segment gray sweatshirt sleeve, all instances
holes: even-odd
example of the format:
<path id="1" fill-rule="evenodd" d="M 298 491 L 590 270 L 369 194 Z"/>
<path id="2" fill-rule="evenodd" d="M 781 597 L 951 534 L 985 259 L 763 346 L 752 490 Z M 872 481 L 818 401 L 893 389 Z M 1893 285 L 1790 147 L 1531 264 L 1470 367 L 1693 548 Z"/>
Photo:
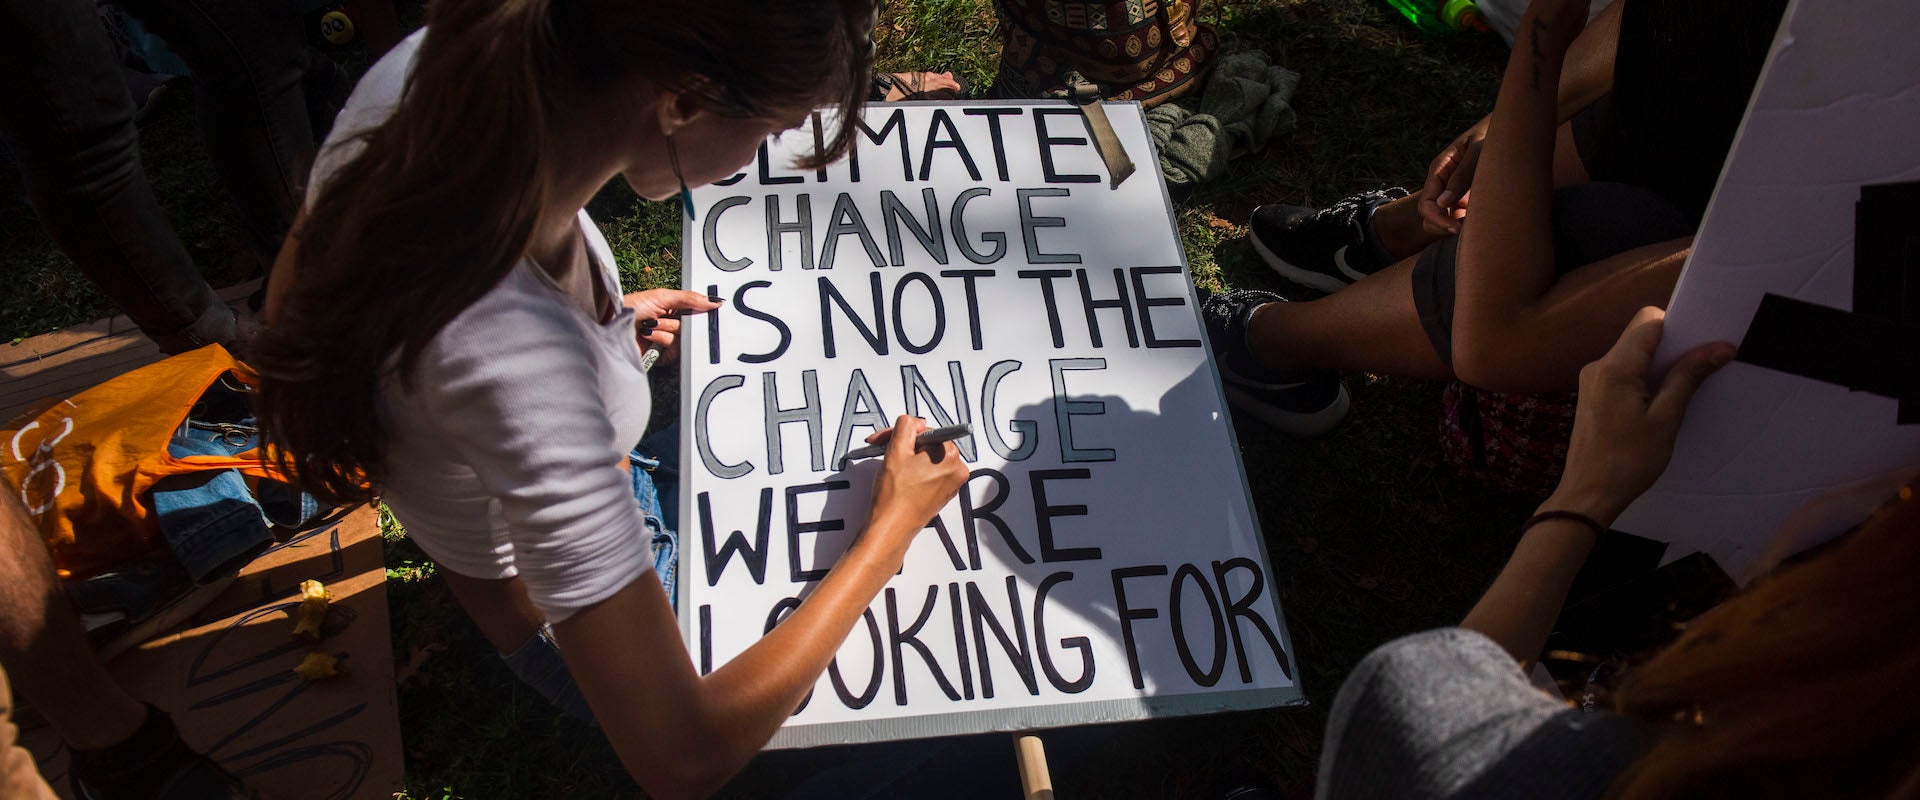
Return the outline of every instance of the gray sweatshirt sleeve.
<path id="1" fill-rule="evenodd" d="M 1343 684 L 1332 706 L 1320 764 L 1316 797 L 1320 800 L 1454 798 L 1598 798 L 1641 751 L 1642 739 L 1628 720 L 1608 712 L 1584 713 L 1530 685 L 1511 656 L 1481 633 L 1457 628 L 1421 632 L 1383 645 L 1361 662 Z"/>

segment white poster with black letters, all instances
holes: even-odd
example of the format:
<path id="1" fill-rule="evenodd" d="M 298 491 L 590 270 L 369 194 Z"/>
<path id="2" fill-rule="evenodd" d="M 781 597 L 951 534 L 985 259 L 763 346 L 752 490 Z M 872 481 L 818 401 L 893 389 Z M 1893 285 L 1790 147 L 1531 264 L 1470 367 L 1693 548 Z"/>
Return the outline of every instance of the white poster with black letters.
<path id="1" fill-rule="evenodd" d="M 1705 384 L 1693 401 L 1665 476 L 1620 518 L 1619 529 L 1671 542 L 1670 557 L 1706 551 L 1736 578 L 1753 578 L 1776 559 L 1850 530 L 1920 470 L 1920 236 L 1920 152 L 1912 133 L 1920 126 L 1920 51 L 1911 44 L 1920 31 L 1920 6 L 1906 0 L 1871 0 L 1842 4 L 1790 2 L 1671 304 L 1658 362 L 1662 369 L 1690 348 L 1712 341 L 1738 342 L 1740 356 Z"/>
<path id="2" fill-rule="evenodd" d="M 693 191 L 684 258 L 685 287 L 725 298 L 721 311 L 689 321 L 683 340 L 680 618 L 697 666 L 708 673 L 743 651 L 792 610 L 861 532 L 879 459 L 840 464 L 841 455 L 904 412 L 940 425 L 970 422 L 976 434 L 959 445 L 973 477 L 912 545 L 904 567 L 875 601 L 772 747 L 797 747 L 1070 725 L 1303 703 L 1293 654 L 1171 212 L 1138 104 L 1109 104 L 1108 115 L 1141 173 L 1112 188 L 1082 118 L 1064 103 L 883 104 L 866 110 L 853 155 L 818 171 L 792 167 L 819 137 L 809 126 L 773 139 L 739 177 Z"/>

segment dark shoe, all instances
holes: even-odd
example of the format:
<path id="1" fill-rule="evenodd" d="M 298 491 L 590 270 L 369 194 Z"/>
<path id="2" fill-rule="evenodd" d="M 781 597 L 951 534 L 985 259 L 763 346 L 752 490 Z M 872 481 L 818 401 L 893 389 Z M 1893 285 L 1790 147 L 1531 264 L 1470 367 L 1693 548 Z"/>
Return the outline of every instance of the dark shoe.
<path id="1" fill-rule="evenodd" d="M 1290 435 L 1315 438 L 1334 428 L 1350 410 L 1350 398 L 1346 388 L 1333 370 L 1276 371 L 1260 365 L 1247 346 L 1247 335 L 1255 310 L 1269 303 L 1286 301 L 1272 291 L 1238 290 L 1219 295 L 1202 292 L 1202 315 L 1209 344 L 1218 366 L 1227 399 L 1235 408 Z"/>
<path id="2" fill-rule="evenodd" d="M 221 573 L 202 584 L 196 584 L 169 554 L 147 559 L 132 561 L 86 580 L 66 582 L 63 588 L 81 618 L 82 626 L 101 661 L 109 661 L 138 644 L 185 623 L 225 591 L 236 579 L 238 569 Z"/>
<path id="3" fill-rule="evenodd" d="M 70 769 L 70 787 L 75 800 L 116 800 L 138 798 L 142 800 L 252 800 L 258 796 L 210 759 L 186 746 L 168 715 L 149 705 L 148 717 L 139 730 L 125 742 L 99 751 L 73 751 Z"/>
<path id="4" fill-rule="evenodd" d="M 1250 218 L 1251 241 L 1256 252 L 1272 268 L 1288 280 L 1330 294 L 1390 265 L 1393 260 L 1372 234 L 1369 219 L 1373 208 L 1408 194 L 1406 190 L 1396 187 L 1383 190 L 1356 194 L 1318 211 L 1300 206 L 1264 205 L 1256 208 Z"/>

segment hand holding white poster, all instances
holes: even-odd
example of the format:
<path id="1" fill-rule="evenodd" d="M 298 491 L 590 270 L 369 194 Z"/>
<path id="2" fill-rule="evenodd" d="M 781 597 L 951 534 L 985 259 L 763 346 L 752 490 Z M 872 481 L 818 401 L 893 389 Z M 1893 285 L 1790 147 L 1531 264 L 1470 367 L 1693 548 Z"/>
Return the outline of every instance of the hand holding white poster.
<path id="1" fill-rule="evenodd" d="M 862 531 L 879 459 L 841 463 L 843 455 L 904 412 L 936 426 L 970 423 L 976 434 L 958 443 L 973 477 L 909 549 L 904 568 L 872 604 L 810 696 L 770 746 L 791 747 L 1041 727 L 1302 703 L 1295 664 L 1163 184 L 1152 169 L 1111 188 L 1078 112 L 1063 103 L 889 104 L 868 109 L 853 155 L 819 171 L 790 168 L 820 137 L 807 127 L 773 140 L 742 176 L 693 191 L 685 254 L 685 287 L 725 298 L 725 307 L 684 328 L 680 613 L 698 668 L 707 673 L 739 654 L 794 609 Z M 1110 119 L 1136 163 L 1155 163 L 1139 105 L 1109 104 Z"/>
<path id="2" fill-rule="evenodd" d="M 1716 340 L 1741 344 L 1740 358 L 1708 382 L 1694 400 L 1667 475 L 1618 522 L 1621 529 L 1671 542 L 1670 556 L 1705 550 L 1737 577 L 1749 578 L 1784 527 L 1795 550 L 1854 526 L 1920 466 L 1920 348 L 1915 326 L 1920 324 L 1920 152 L 1912 133 L 1920 128 L 1920 47 L 1920 5 L 1904 0 L 1827 4 L 1791 2 L 1670 306 L 1659 363 L 1665 365 L 1694 346 Z"/>

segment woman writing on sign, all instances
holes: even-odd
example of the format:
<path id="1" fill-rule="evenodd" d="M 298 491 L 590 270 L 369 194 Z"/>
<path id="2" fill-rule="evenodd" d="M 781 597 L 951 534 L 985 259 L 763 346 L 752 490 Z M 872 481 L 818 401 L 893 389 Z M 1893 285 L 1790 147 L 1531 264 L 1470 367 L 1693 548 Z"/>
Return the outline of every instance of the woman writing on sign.
<path id="1" fill-rule="evenodd" d="M 710 793 L 747 763 L 809 691 L 856 620 L 900 564 L 911 540 L 968 476 L 953 444 L 927 454 L 911 446 L 923 422 L 905 416 L 897 423 L 864 532 L 785 624 L 709 676 L 698 674 L 681 639 L 672 601 L 673 544 L 647 470 L 656 462 L 628 453 L 641 439 L 651 406 L 641 347 L 672 347 L 680 313 L 711 312 L 719 303 L 688 292 L 656 290 L 621 297 L 609 247 L 582 208 L 615 175 L 656 200 L 736 172 L 769 134 L 795 127 L 823 103 L 854 119 L 869 88 L 872 0 L 796 0 L 775 4 L 727 0 L 436 0 L 426 28 L 387 54 L 360 83 L 314 168 L 302 227 L 276 266 L 269 329 L 258 350 L 260 416 L 301 485 L 323 497 L 362 501 L 377 490 L 422 548 L 439 562 L 456 597 L 519 675 L 565 708 L 594 717 L 631 773 L 655 797 Z M 851 145 L 852 130 L 842 127 L 815 158 L 830 160 Z"/>

